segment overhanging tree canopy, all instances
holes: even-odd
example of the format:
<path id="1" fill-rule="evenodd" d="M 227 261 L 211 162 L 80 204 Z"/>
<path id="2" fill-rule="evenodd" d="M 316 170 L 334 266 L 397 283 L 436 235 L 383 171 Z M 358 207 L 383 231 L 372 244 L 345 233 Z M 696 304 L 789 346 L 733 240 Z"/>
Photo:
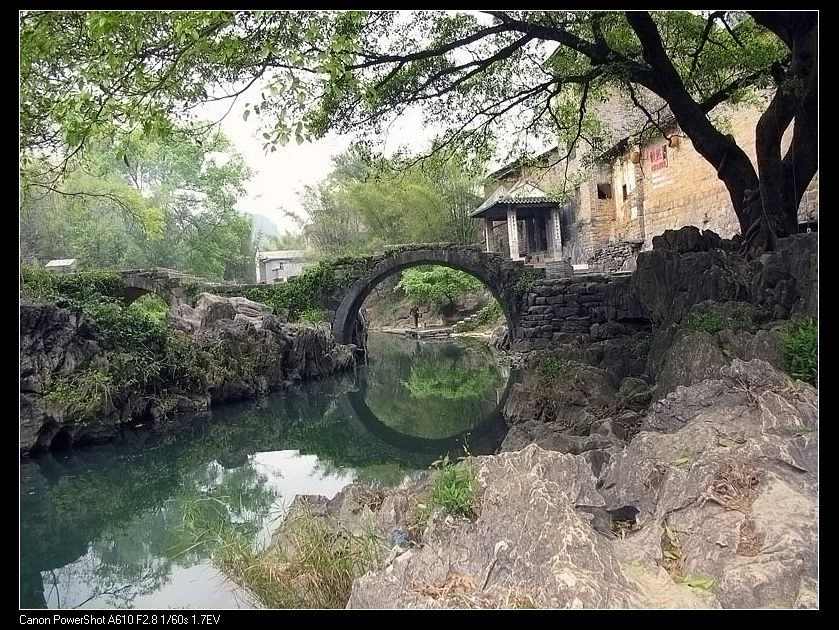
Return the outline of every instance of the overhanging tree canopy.
<path id="1" fill-rule="evenodd" d="M 506 120 L 532 135 L 562 134 L 573 142 L 588 139 L 583 128 L 587 99 L 617 89 L 642 105 L 636 94 L 641 87 L 663 99 L 700 154 L 713 165 L 727 187 L 744 233 L 769 246 L 771 239 L 795 231 L 798 203 L 817 169 L 818 29 L 816 12 L 646 12 L 492 11 L 480 14 L 451 12 L 255 12 L 174 13 L 26 12 L 21 15 L 21 117 L 23 153 L 57 147 L 65 154 L 78 150 L 91 137 L 141 125 L 148 131 L 167 128 L 174 114 L 217 95 L 219 87 L 235 95 L 255 84 L 261 89 L 246 109 L 267 123 L 263 134 L 268 149 L 278 142 L 324 135 L 328 130 L 375 132 L 393 116 L 412 106 L 423 106 L 429 123 L 445 130 L 443 142 L 487 143 Z M 734 139 L 714 126 L 707 115 L 721 103 L 738 101 L 753 88 L 773 88 L 774 94 L 757 127 L 757 169 Z M 781 137 L 794 121 L 794 132 L 788 151 L 781 153 Z M 560 97 L 571 89 L 577 92 L 576 108 Z"/>

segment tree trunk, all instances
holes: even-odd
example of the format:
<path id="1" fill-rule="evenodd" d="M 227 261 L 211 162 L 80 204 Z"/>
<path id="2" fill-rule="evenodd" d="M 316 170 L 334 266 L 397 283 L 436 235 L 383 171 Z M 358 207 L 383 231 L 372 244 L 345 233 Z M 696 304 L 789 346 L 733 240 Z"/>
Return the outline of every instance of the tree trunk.
<path id="1" fill-rule="evenodd" d="M 788 46 L 792 54 L 789 68 L 783 75 L 771 103 L 760 119 L 756 131 L 757 173 L 748 157 L 730 135 L 725 136 L 710 123 L 700 106 L 690 95 L 663 47 L 660 33 L 648 12 L 626 12 L 627 20 L 641 42 L 645 61 L 654 69 L 652 73 L 639 73 L 634 79 L 663 98 L 667 102 L 679 125 L 692 141 L 695 149 L 717 169 L 717 174 L 726 186 L 748 246 L 771 247 L 775 238 L 797 232 L 798 206 L 817 169 L 818 134 L 817 123 L 818 79 L 817 75 L 818 27 L 817 12 L 751 12 L 755 21 L 773 32 Z M 794 119 L 796 124 L 791 145 L 782 160 L 781 145 L 784 133 Z"/>
<path id="2" fill-rule="evenodd" d="M 756 218 L 747 211 L 746 198 L 748 192 L 759 188 L 758 176 L 751 161 L 731 135 L 725 135 L 712 124 L 701 107 L 690 95 L 663 47 L 661 36 L 648 12 L 626 12 L 627 20 L 641 42 L 645 61 L 649 64 L 653 72 L 636 76 L 637 81 L 663 98 L 668 104 L 678 124 L 691 140 L 695 149 L 717 170 L 717 174 L 726 186 L 741 228 L 741 233 L 745 235 Z"/>
<path id="3" fill-rule="evenodd" d="M 776 93 L 758 123 L 756 131 L 756 149 L 763 219 L 775 237 L 783 237 L 797 232 L 798 208 L 805 192 L 817 169 L 818 136 L 817 121 L 818 82 L 817 69 L 817 21 L 814 14 L 796 14 L 792 17 L 777 13 L 753 12 L 755 20 L 778 35 L 790 48 L 792 55 L 790 66 L 780 79 Z M 785 132 L 794 121 L 792 143 L 782 160 L 781 143 Z"/>

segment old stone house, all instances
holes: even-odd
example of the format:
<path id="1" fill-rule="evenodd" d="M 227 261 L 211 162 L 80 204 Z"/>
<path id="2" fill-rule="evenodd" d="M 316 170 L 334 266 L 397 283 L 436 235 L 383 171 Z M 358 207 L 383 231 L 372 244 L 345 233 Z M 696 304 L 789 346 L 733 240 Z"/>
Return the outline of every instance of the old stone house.
<path id="1" fill-rule="evenodd" d="M 495 171 L 485 180 L 485 202 L 470 215 L 483 220 L 486 248 L 549 270 L 560 260 L 602 271 L 633 270 L 636 252 L 651 248 L 653 236 L 691 224 L 730 239 L 740 230 L 727 190 L 711 165 L 696 151 L 670 115 L 659 124 L 661 132 L 642 144 L 629 139 L 640 114 L 616 98 L 601 105 L 599 113 L 608 123 L 617 139 L 608 150 L 594 156 L 555 147 L 526 163 L 516 162 Z M 755 162 L 755 127 L 762 110 L 755 106 L 742 106 L 717 113 L 721 122 Z M 799 220 L 802 231 L 818 228 L 818 174 L 800 203 Z M 789 129 L 784 143 L 791 141 Z"/>

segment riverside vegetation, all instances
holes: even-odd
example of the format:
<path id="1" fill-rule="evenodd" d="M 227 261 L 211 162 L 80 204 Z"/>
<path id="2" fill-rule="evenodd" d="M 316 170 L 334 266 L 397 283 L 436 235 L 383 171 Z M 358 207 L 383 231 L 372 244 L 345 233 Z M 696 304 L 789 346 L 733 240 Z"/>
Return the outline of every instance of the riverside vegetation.
<path id="1" fill-rule="evenodd" d="M 285 284 L 261 297 L 277 307 L 280 317 L 269 314 L 273 307 L 250 302 L 249 313 L 257 317 L 258 326 L 233 321 L 236 306 L 228 306 L 220 320 L 217 314 L 194 330 L 171 325 L 172 316 L 163 300 L 149 294 L 126 306 L 118 296 L 123 283 L 118 272 L 90 271 L 57 276 L 38 268 L 24 267 L 21 272 L 25 338 L 34 353 L 22 367 L 23 414 L 29 431 L 39 433 L 21 442 L 21 448 L 43 448 L 60 445 L 52 442 L 62 426 L 73 427 L 73 440 L 108 438 L 119 424 L 153 421 L 206 410 L 213 403 L 248 397 L 283 387 L 286 382 L 353 365 L 351 353 L 339 353 L 328 330 L 310 327 L 324 318 L 311 297 L 333 280 L 321 266 L 308 271 L 296 282 Z M 205 310 L 226 298 L 201 297 Z M 73 334 L 59 328 L 73 322 Z M 41 338 L 46 335 L 59 336 L 45 343 Z M 299 326 L 286 324 L 290 316 Z M 53 318 L 48 327 L 42 318 Z M 321 356 L 306 358 L 315 351 Z M 61 353 L 70 352 L 69 360 Z"/>

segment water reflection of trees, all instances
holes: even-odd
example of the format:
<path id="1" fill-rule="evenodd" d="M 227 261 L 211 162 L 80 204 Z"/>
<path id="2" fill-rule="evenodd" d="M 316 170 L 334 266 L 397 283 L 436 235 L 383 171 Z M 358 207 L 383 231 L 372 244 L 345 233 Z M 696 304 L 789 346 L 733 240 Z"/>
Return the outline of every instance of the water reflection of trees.
<path id="1" fill-rule="evenodd" d="M 207 560 L 217 537 L 209 534 L 229 528 L 251 537 L 273 514 L 280 500 L 270 478 L 254 466 L 253 453 L 293 450 L 318 456 L 317 472 L 322 476 L 348 476 L 369 483 L 396 484 L 418 464 L 375 436 L 359 433 L 338 403 L 356 386 L 351 378 L 327 378 L 257 403 L 216 409 L 211 420 L 199 420 L 162 434 L 141 431 L 119 443 L 81 450 L 68 457 L 46 456 L 21 462 L 21 606 L 26 607 L 132 606 L 138 597 L 156 592 L 171 579 L 172 572 Z M 380 417 L 409 432 L 419 418 L 437 418 L 441 424 L 421 424 L 430 437 L 458 433 L 456 421 L 462 414 L 479 420 L 495 401 L 485 394 L 502 381 L 485 355 L 434 345 L 408 343 L 389 349 L 388 356 L 375 355 L 365 379 Z M 392 391 L 398 385 L 413 412 L 408 416 Z M 473 397 L 467 393 L 484 389 L 483 393 Z M 412 395 L 427 390 L 428 397 Z"/>
<path id="2" fill-rule="evenodd" d="M 77 608 L 88 604 L 130 608 L 136 598 L 159 590 L 168 580 L 175 567 L 187 568 L 207 559 L 213 539 L 194 527 L 197 522 L 204 529 L 240 528 L 252 536 L 266 520 L 278 494 L 267 485 L 268 479 L 248 462 L 242 467 L 226 471 L 216 460 L 189 470 L 182 470 L 176 485 L 170 487 L 170 495 L 151 507 L 133 513 L 130 509 L 145 497 L 153 505 L 159 497 L 146 494 L 143 482 L 155 474 L 153 470 L 142 466 L 121 467 L 121 483 L 102 484 L 107 477 L 99 467 L 87 471 L 94 483 L 74 475 L 62 479 L 52 488 L 43 489 L 39 514 L 25 514 L 24 526 L 36 523 L 40 515 L 52 521 L 50 531 L 42 531 L 57 545 L 64 538 L 89 540 L 86 550 L 78 559 L 62 566 L 53 566 L 52 559 L 26 544 L 22 550 L 22 564 L 41 565 L 36 572 L 43 584 L 40 599 L 37 586 L 31 583 L 22 589 L 22 605 L 36 607 Z M 84 503 L 76 502 L 76 512 L 95 511 L 97 506 L 106 506 L 97 517 L 64 521 L 63 526 L 50 517 L 66 513 L 66 505 L 76 489 L 83 490 Z M 22 567 L 21 581 L 31 581 L 34 577 L 28 567 Z M 126 496 L 126 491 L 135 499 L 120 506 L 114 500 Z M 91 525 L 98 525 L 95 530 L 86 530 Z"/>
<path id="3" fill-rule="evenodd" d="M 369 352 L 371 358 L 365 393 L 367 404 L 381 422 L 402 433 L 422 438 L 443 438 L 467 431 L 480 424 L 495 407 L 497 390 L 503 385 L 504 377 L 491 356 L 482 351 L 450 343 L 418 342 L 391 335 L 371 335 Z"/>

